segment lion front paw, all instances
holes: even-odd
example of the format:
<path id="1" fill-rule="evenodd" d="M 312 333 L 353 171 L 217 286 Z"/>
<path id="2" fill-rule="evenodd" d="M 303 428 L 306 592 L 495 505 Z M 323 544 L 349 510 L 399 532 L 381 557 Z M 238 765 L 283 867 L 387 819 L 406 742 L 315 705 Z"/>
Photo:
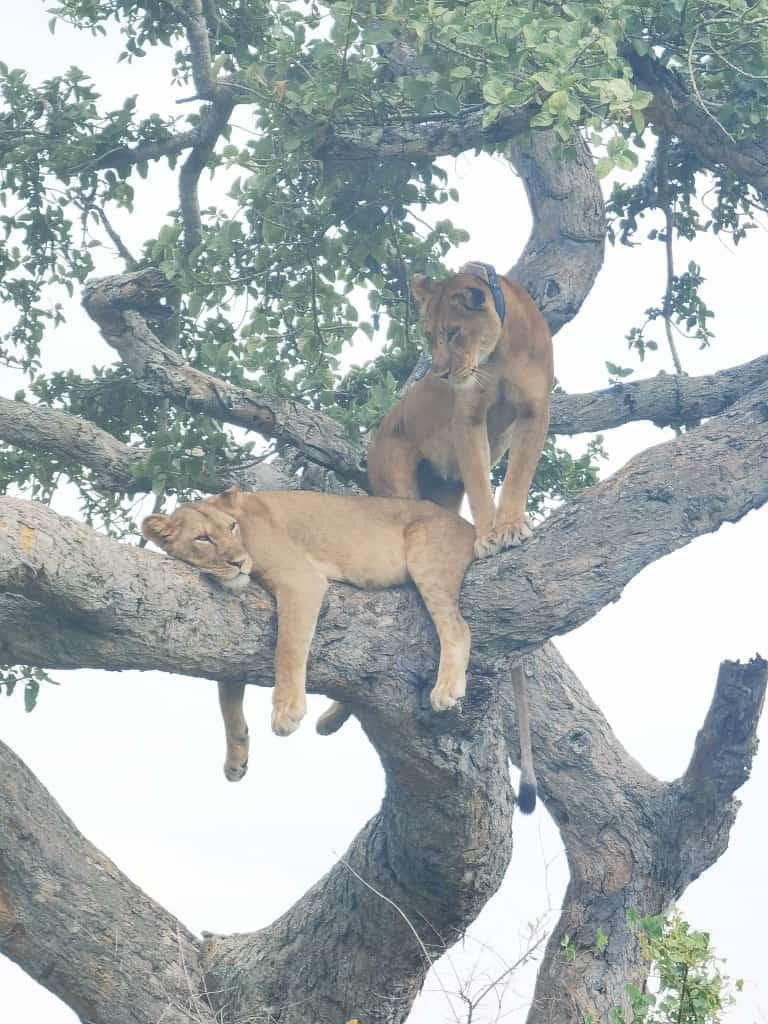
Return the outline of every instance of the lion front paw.
<path id="1" fill-rule="evenodd" d="M 503 549 L 520 545 L 532 535 L 532 530 L 526 518 L 510 523 L 498 523 L 486 534 L 475 539 L 474 552 L 475 558 L 483 558 L 497 553 Z"/>
<path id="2" fill-rule="evenodd" d="M 438 712 L 448 710 L 456 706 L 459 701 L 464 697 L 466 689 L 465 679 L 463 677 L 448 684 L 439 684 L 434 687 L 430 694 L 430 702 L 433 709 Z"/>
<path id="3" fill-rule="evenodd" d="M 271 723 L 272 731 L 279 736 L 288 736 L 297 730 L 306 712 L 306 702 L 295 702 L 278 704 L 273 707 Z"/>

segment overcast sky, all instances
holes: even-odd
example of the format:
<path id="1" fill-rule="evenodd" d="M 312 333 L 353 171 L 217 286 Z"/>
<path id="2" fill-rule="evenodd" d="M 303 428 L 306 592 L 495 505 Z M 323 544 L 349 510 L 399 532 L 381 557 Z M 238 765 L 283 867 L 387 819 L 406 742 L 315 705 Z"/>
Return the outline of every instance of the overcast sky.
<path id="1" fill-rule="evenodd" d="M 325 699 L 313 698 L 303 729 L 286 741 L 268 731 L 270 691 L 253 688 L 246 703 L 252 738 L 251 771 L 239 785 L 226 784 L 221 769 L 223 741 L 213 683 L 163 674 L 55 673 L 62 686 L 44 689 L 35 714 L 25 715 L 20 697 L 0 702 L 0 736 L 24 758 L 86 836 L 109 855 L 127 875 L 195 931 L 248 931 L 270 923 L 332 865 L 380 802 L 384 778 L 375 755 L 355 723 L 332 738 L 317 738 L 311 725 Z M 599 704 L 625 746 L 647 769 L 668 780 L 684 770 L 712 694 L 719 661 L 767 654 L 765 612 L 768 510 L 761 510 L 652 565 L 631 582 L 619 601 L 556 643 Z M 681 906 L 694 926 L 708 929 L 732 976 L 745 978 L 745 991 L 727 1018 L 730 1024 L 768 1023 L 763 925 L 768 909 L 764 861 L 764 807 L 768 789 L 768 758 L 763 750 L 739 796 L 743 803 L 726 855 L 688 890 Z M 541 803 L 531 819 L 516 817 L 514 857 L 504 884 L 473 927 L 464 945 L 442 960 L 410 1017 L 415 1024 L 455 1020 L 444 992 L 497 974 L 524 949 L 527 924 L 546 915 L 553 922 L 568 875 L 557 832 Z M 605 359 L 628 364 L 622 337 L 662 295 L 664 266 L 661 245 L 650 243 L 638 249 L 610 249 L 597 285 L 576 320 L 558 334 L 555 344 L 556 375 L 568 392 L 607 386 Z M 736 250 L 720 239 L 676 248 L 678 267 L 695 257 L 706 275 L 705 300 L 716 312 L 716 340 L 706 352 L 683 342 L 680 355 L 689 374 L 705 373 L 748 360 L 766 350 L 764 298 L 768 245 L 762 228 Z M 62 28 L 49 35 L 44 5 L 32 0 L 4 24 L 0 60 L 28 68 L 34 82 L 61 72 L 74 62 L 89 72 L 109 103 L 137 89 L 144 112 L 171 101 L 166 53 L 135 66 L 117 64 L 114 44 Z M 502 160 L 465 157 L 443 163 L 462 196 L 453 218 L 471 231 L 471 242 L 453 254 L 453 264 L 479 258 L 504 270 L 515 261 L 531 225 L 523 188 Z M 73 1022 L 75 1015 L 5 959 L 0 958 L 0 1017 L 5 1024 Z M 49 336 L 44 349 L 47 369 L 109 363 L 114 356 L 73 302 L 71 325 Z M 135 248 L 175 203 L 172 177 L 151 171 L 151 188 L 139 184 L 136 214 L 116 220 Z M 607 475 L 638 451 L 672 433 L 635 423 L 606 434 Z M 523 1022 L 533 983 L 531 970 L 516 973 L 503 1001 L 504 1020 Z M 658 355 L 637 377 L 672 368 L 662 347 Z M 0 368 L 0 394 L 11 398 L 19 380 Z M 497 1008 L 489 1003 L 484 1021 L 496 1020 Z M 100 273 L 122 269 L 106 260 Z"/>

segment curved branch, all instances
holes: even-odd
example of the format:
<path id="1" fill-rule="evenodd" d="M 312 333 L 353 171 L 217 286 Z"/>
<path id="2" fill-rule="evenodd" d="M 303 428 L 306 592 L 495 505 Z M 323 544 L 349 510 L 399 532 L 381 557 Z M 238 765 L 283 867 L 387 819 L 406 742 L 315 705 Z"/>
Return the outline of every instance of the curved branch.
<path id="1" fill-rule="evenodd" d="M 82 1020 L 98 1024 L 134 1024 L 139 1019 L 181 1024 L 214 1024 L 214 1014 L 200 994 L 206 992 L 199 960 L 200 944 L 168 911 L 164 910 L 124 876 L 109 859 L 85 839 L 38 780 L 12 751 L 0 742 L 0 951 L 74 1010 Z"/>
<path id="2" fill-rule="evenodd" d="M 511 160 L 524 181 L 533 219 L 532 232 L 519 259 L 509 274 L 526 288 L 541 309 L 553 334 L 574 317 L 591 289 L 604 258 L 606 224 L 603 197 L 589 149 L 579 134 L 574 134 L 567 145 L 552 131 L 533 132 L 523 145 L 514 143 L 510 148 Z"/>
<path id="3" fill-rule="evenodd" d="M 619 593 L 624 584 L 648 562 L 768 500 L 768 385 L 764 385 L 718 418 L 631 461 L 621 472 L 552 517 L 522 549 L 470 568 L 463 596 L 463 609 L 473 632 L 473 671 L 468 698 L 460 714 L 437 717 L 422 705 L 435 668 L 435 638 L 412 588 L 364 595 L 345 586 L 330 589 L 309 666 L 310 686 L 352 703 L 382 757 L 390 782 L 384 809 L 355 841 L 347 859 L 278 922 L 256 935 L 213 939 L 203 951 L 211 988 L 224 988 L 225 998 L 248 1014 L 280 1011 L 289 1024 L 306 1020 L 306 1004 L 286 1006 L 285 995 L 310 991 L 319 1009 L 316 1019 L 364 1010 L 378 977 L 393 985 L 368 1013 L 373 1024 L 402 1021 L 427 968 L 424 948 L 440 952 L 472 918 L 502 877 L 508 853 L 509 795 L 492 697 L 499 666 L 511 653 L 578 624 Z M 269 685 L 274 644 L 272 601 L 254 585 L 244 598 L 216 590 L 185 565 L 107 539 L 41 505 L 4 497 L 0 503 L 0 661 L 48 666 L 158 669 Z M 590 974 L 597 924 L 619 951 L 629 948 L 624 915 L 628 901 L 650 909 L 659 892 L 627 885 L 626 866 L 633 855 L 618 827 L 611 789 L 599 805 L 615 824 L 598 832 L 599 849 L 579 840 L 605 899 L 593 914 L 584 906 L 592 873 L 570 886 L 565 923 L 586 973 L 564 974 L 578 988 Z M 543 789 L 566 833 L 579 814 L 578 799 L 559 790 L 599 738 L 594 727 L 560 736 L 558 779 L 539 761 Z M 347 957 L 341 981 L 330 971 L 352 928 L 359 957 Z M 421 942 L 392 905 L 370 892 L 360 878 L 402 906 Z M 654 780 L 635 771 L 649 799 L 655 792 Z M 543 741 L 536 724 L 546 718 L 538 709 L 532 717 L 537 748 Z M 605 763 L 618 782 L 619 753 Z M 684 879 L 680 858 L 673 859 L 674 879 Z M 655 844 L 652 857 L 662 860 L 662 849 Z M 546 988 L 550 1002 L 559 990 Z"/>

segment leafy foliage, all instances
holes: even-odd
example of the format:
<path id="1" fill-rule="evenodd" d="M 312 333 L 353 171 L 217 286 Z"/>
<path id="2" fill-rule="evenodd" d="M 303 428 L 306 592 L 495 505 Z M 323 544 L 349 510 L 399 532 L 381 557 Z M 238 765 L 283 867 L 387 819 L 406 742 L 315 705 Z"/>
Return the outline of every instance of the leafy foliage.
<path id="1" fill-rule="evenodd" d="M 630 921 L 636 930 L 644 958 L 652 964 L 650 989 L 642 992 L 634 986 L 628 986 L 633 1024 L 717 1024 L 724 1019 L 722 1014 L 734 1001 L 729 980 L 723 973 L 710 945 L 710 937 L 707 932 L 692 930 L 676 909 L 668 915 L 641 917 L 635 913 L 630 914 Z M 624 1024 L 624 1015 L 616 1009 L 613 1015 L 614 1024 Z M 735 988 L 741 990 L 741 982 L 736 981 Z"/>
<path id="2" fill-rule="evenodd" d="M 10 697 L 18 685 L 23 685 L 24 706 L 27 712 L 33 711 L 36 705 L 41 684 L 46 683 L 58 685 L 48 674 L 45 670 L 36 667 L 20 665 L 12 666 L 0 666 L 0 693 Z"/>
<path id="3" fill-rule="evenodd" d="M 376 133 L 383 125 L 417 126 L 480 110 L 487 126 L 512 110 L 528 110 L 532 129 L 551 127 L 566 141 L 575 128 L 588 132 L 602 175 L 615 167 L 631 173 L 648 134 L 644 115 L 651 96 L 636 84 L 636 62 L 648 57 L 688 78 L 731 138 L 747 137 L 765 119 L 768 61 L 768 0 L 596 0 L 592 2 L 417 0 L 319 2 L 315 0 L 220 0 L 202 5 L 216 86 L 236 99 L 236 116 L 204 158 L 215 185 L 215 201 L 201 211 L 201 235 L 189 245 L 180 208 L 170 211 L 133 256 L 112 227 L 114 216 L 141 216 L 138 185 L 163 158 L 173 168 L 185 161 L 211 110 L 204 102 L 160 108 L 145 116 L 133 94 L 111 108 L 85 70 L 75 67 L 35 85 L 24 70 L 0 63 L 0 299 L 12 320 L 0 337 L 0 361 L 25 377 L 24 398 L 83 414 L 125 441 L 145 447 L 154 491 L 191 494 L 207 475 L 250 459 L 252 452 L 221 424 L 146 397 L 123 368 L 96 367 L 90 377 L 43 371 L 42 344 L 65 321 L 67 302 L 115 247 L 128 267 L 160 266 L 177 289 L 179 313 L 166 340 L 197 368 L 238 384 L 251 382 L 333 414 L 355 438 L 370 428 L 392 403 L 422 347 L 407 284 L 412 272 L 441 273 L 465 232 L 440 215 L 440 206 L 458 197 L 441 166 L 406 153 L 357 166 L 329 156 L 340 132 Z M 200 85 L 190 44 L 194 7 L 174 0 L 61 0 L 49 10 L 52 33 L 64 22 L 94 37 L 94 47 L 119 42 L 119 61 L 138 64 L 152 51 L 168 53 L 169 76 L 185 101 Z M 754 195 L 725 172 L 714 179 L 714 204 L 703 218 L 697 198 L 697 163 L 682 146 L 671 146 L 666 175 L 676 234 L 689 238 L 702 231 L 730 231 L 736 241 L 752 226 Z M 0 446 L 0 491 L 19 486 L 48 501 L 65 480 L 77 486 L 85 515 L 119 534 L 133 529 L 125 494 L 101 494 L 82 467 Z M 549 443 L 531 499 L 535 511 L 593 481 L 600 447 L 597 441 L 577 459 Z M 660 206 L 658 183 L 648 167 L 637 182 L 615 189 L 611 203 L 615 236 L 631 244 L 644 215 Z M 673 281 L 670 305 L 678 326 L 708 344 L 712 314 L 699 294 L 703 273 L 693 264 Z M 647 323 L 629 334 L 630 343 L 641 358 L 658 343 L 651 333 L 654 321 L 670 319 L 667 302 L 649 310 Z M 379 357 L 349 371 L 355 344 L 366 338 L 379 342 Z"/>

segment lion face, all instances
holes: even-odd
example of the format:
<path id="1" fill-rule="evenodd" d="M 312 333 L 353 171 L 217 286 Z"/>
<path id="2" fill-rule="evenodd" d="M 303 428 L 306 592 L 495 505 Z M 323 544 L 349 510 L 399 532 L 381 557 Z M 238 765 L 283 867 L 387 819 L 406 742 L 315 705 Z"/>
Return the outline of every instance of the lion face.
<path id="1" fill-rule="evenodd" d="M 228 506 L 214 499 L 179 506 L 170 516 L 154 514 L 145 518 L 141 526 L 143 535 L 171 555 L 197 568 L 227 589 L 240 590 L 248 585 L 252 561 L 242 542 L 239 525 Z"/>
<path id="2" fill-rule="evenodd" d="M 495 307 L 490 290 L 482 280 L 470 274 L 458 273 L 443 281 L 435 281 L 423 275 L 413 275 L 412 292 L 420 310 L 423 327 L 432 347 L 432 367 L 430 372 L 457 387 L 469 382 L 475 370 L 488 360 L 501 338 L 503 327 Z"/>

